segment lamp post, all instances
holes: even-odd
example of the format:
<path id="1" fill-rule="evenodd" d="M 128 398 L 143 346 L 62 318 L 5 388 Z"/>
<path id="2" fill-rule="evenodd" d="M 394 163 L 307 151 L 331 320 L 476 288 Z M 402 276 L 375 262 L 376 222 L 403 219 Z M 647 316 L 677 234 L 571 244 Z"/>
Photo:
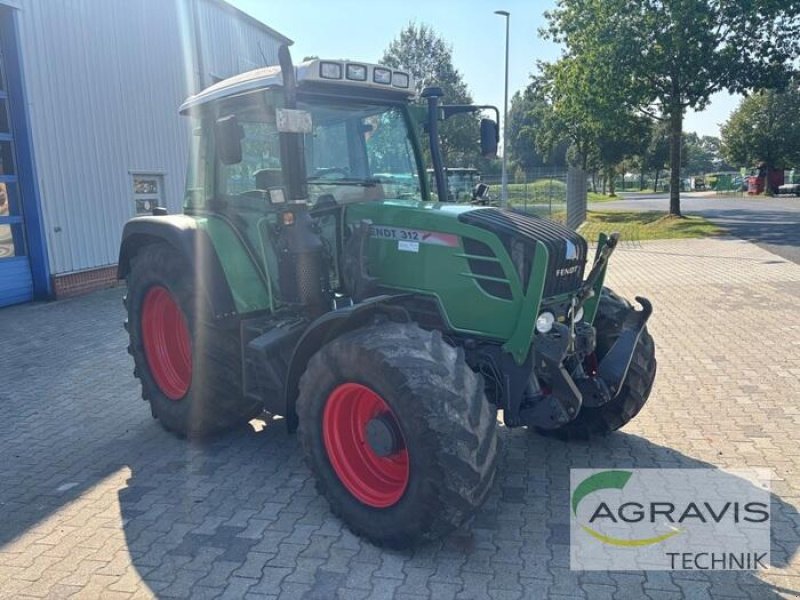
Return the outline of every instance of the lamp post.
<path id="1" fill-rule="evenodd" d="M 503 131 L 502 157 L 501 200 L 501 206 L 505 208 L 508 204 L 508 188 L 507 165 L 507 131 L 508 109 L 508 80 L 509 58 L 509 34 L 510 12 L 502 10 L 496 10 L 495 14 L 505 17 L 506 23 L 505 52 L 505 81 L 504 104 Z"/>

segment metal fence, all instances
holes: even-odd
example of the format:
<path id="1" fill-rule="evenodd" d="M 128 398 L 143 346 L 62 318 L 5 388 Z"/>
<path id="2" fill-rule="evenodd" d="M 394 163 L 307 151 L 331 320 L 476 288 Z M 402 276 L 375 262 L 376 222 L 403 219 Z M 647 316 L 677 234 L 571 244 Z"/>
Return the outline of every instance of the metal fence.
<path id="1" fill-rule="evenodd" d="M 517 172 L 509 175 L 508 183 L 509 203 L 511 207 L 562 222 L 566 220 L 567 192 L 567 170 L 535 170 L 527 173 Z M 500 199 L 501 195 L 501 176 L 482 176 L 481 181 L 490 186 L 490 194 L 492 198 Z"/>

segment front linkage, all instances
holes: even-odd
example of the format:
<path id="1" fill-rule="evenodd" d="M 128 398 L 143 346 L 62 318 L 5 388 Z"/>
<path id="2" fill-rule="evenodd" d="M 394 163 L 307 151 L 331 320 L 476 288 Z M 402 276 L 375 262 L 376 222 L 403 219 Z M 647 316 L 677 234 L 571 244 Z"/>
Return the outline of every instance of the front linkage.
<path id="1" fill-rule="evenodd" d="M 612 344 L 598 362 L 596 332 L 590 322 L 574 318 L 583 307 L 592 302 L 591 315 L 596 312 L 609 259 L 619 241 L 619 233 L 600 239 L 593 267 L 580 289 L 574 294 L 566 323 L 554 322 L 551 331 L 534 334 L 531 350 L 521 364 L 511 354 L 498 347 L 482 349 L 478 361 L 487 364 L 501 384 L 495 394 L 498 399 L 498 405 L 504 409 L 504 422 L 511 427 L 524 425 L 546 430 L 558 429 L 576 418 L 583 407 L 598 408 L 617 398 L 622 390 L 643 331 L 652 312 L 652 305 L 646 298 L 636 297 L 643 310 L 629 307 L 620 322 Z"/>

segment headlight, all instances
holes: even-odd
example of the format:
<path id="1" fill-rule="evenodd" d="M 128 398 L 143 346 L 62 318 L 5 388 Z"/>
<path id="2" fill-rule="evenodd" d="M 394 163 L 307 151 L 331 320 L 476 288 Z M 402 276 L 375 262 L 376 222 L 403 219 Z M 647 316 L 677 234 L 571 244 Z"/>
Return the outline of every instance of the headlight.
<path id="1" fill-rule="evenodd" d="M 392 71 L 388 69 L 379 67 L 375 67 L 373 70 L 373 81 L 379 84 L 390 85 L 392 82 Z"/>
<path id="2" fill-rule="evenodd" d="M 397 87 L 404 88 L 409 88 L 409 82 L 410 84 L 409 75 L 406 73 L 398 72 L 394 72 L 393 77 L 393 85 Z"/>
<path id="3" fill-rule="evenodd" d="M 357 81 L 367 81 L 367 67 L 363 65 L 355 64 L 348 64 L 346 67 L 346 78 L 350 80 Z"/>
<path id="4" fill-rule="evenodd" d="M 320 77 L 326 79 L 342 79 L 342 65 L 338 63 L 328 62 L 320 62 Z"/>
<path id="5" fill-rule="evenodd" d="M 574 316 L 574 322 L 579 322 L 583 320 L 584 314 L 584 308 L 580 307 L 577 311 Z"/>
<path id="6" fill-rule="evenodd" d="M 548 333 L 552 329 L 555 319 L 554 315 L 550 312 L 546 311 L 540 314 L 537 319 L 535 324 L 536 330 L 540 333 Z"/>

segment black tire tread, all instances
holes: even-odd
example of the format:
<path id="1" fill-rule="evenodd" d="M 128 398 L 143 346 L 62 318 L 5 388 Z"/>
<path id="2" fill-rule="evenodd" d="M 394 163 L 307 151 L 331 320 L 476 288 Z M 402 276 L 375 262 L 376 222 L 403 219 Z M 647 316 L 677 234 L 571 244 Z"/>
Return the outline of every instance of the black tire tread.
<path id="1" fill-rule="evenodd" d="M 361 329 L 345 334 L 326 345 L 313 357 L 300 381 L 300 393 L 297 405 L 299 420 L 299 436 L 310 468 L 317 476 L 317 488 L 329 501 L 333 512 L 343 519 L 353 532 L 381 545 L 400 548 L 443 535 L 462 524 L 483 503 L 494 480 L 498 450 L 496 415 L 485 398 L 483 382 L 465 363 L 463 351 L 446 344 L 439 331 L 427 331 L 414 324 L 385 322 L 373 327 Z M 369 511 L 354 510 L 352 504 L 357 502 L 334 477 L 321 476 L 320 469 L 332 469 L 315 454 L 315 444 L 319 444 L 321 406 L 330 390 L 320 390 L 321 381 L 349 381 L 349 361 L 371 357 L 378 366 L 374 381 L 363 381 L 371 387 L 381 380 L 388 384 L 392 397 L 407 406 L 402 419 L 407 446 L 417 445 L 425 460 L 425 480 L 418 489 L 432 490 L 415 509 L 411 518 L 399 519 L 383 527 L 376 527 L 374 518 L 354 518 L 354 513 L 369 516 Z"/>
<path id="2" fill-rule="evenodd" d="M 150 402 L 153 415 L 164 428 L 180 436 L 205 437 L 238 426 L 260 413 L 262 407 L 244 399 L 241 392 L 241 364 L 238 331 L 217 326 L 211 317 L 211 310 L 202 299 L 198 300 L 191 271 L 185 261 L 167 244 L 155 243 L 144 247 L 133 257 L 127 281 L 128 290 L 124 300 L 127 314 L 126 325 L 130 340 L 128 351 L 133 357 L 135 365 L 134 374 L 141 382 L 143 399 Z M 162 394 L 152 377 L 142 345 L 140 322 L 140 301 L 132 302 L 130 298 L 140 296 L 155 282 L 167 287 L 180 306 L 188 322 L 192 339 L 193 380 L 186 396 L 178 402 L 187 404 L 179 411 L 174 403 Z"/>

